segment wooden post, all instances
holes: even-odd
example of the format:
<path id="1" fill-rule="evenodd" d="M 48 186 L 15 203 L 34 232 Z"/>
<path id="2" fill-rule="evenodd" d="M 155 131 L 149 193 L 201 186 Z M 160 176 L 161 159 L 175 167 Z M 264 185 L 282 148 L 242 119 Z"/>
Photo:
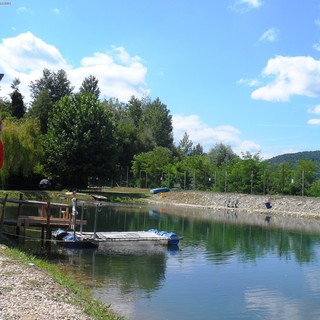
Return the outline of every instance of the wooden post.
<path id="1" fill-rule="evenodd" d="M 20 202 L 18 206 L 18 220 L 21 215 L 22 209 L 22 203 Z M 20 233 L 20 228 L 17 223 L 16 231 L 16 235 L 19 235 Z M 23 195 L 24 194 L 20 193 L 19 198 L 21 200 L 23 200 Z"/>
<path id="2" fill-rule="evenodd" d="M 41 213 L 42 217 L 45 217 L 45 205 L 42 205 L 41 208 Z M 42 194 L 41 199 L 42 201 L 46 201 L 46 197 L 45 194 Z"/>
<path id="3" fill-rule="evenodd" d="M 47 202 L 46 213 L 47 218 L 46 233 L 46 238 L 48 241 L 51 237 L 51 232 L 50 219 L 51 215 L 50 208 L 50 202 Z"/>
<path id="4" fill-rule="evenodd" d="M 99 205 L 97 202 L 95 211 L 94 226 L 94 239 L 96 239 L 96 233 L 97 221 L 98 209 L 98 205 Z"/>
<path id="5" fill-rule="evenodd" d="M 44 228 L 42 225 L 41 230 L 41 246 L 43 249 L 44 243 Z"/>
<path id="6" fill-rule="evenodd" d="M 2 233 L 3 223 L 4 223 L 5 209 L 8 196 L 8 194 L 6 194 L 2 204 L 3 205 L 2 210 L 1 220 L 0 227 L 0 233 Z"/>
<path id="7" fill-rule="evenodd" d="M 51 230 L 50 221 L 51 213 L 50 206 L 50 202 L 47 202 L 46 213 L 47 217 L 46 234 L 46 249 L 49 250 L 51 249 Z"/>
<path id="8" fill-rule="evenodd" d="M 82 224 L 84 213 L 84 202 L 82 202 L 81 212 L 81 216 L 80 220 L 81 218 L 80 230 L 80 234 L 82 234 L 83 228 L 83 224 Z"/>

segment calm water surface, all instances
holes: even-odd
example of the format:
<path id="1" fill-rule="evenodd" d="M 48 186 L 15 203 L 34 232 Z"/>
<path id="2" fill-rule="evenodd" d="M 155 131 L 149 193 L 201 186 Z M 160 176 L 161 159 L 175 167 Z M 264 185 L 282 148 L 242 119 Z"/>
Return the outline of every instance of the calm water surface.
<path id="1" fill-rule="evenodd" d="M 119 231 L 142 230 L 153 228 L 175 232 L 184 238 L 177 247 L 169 248 L 157 245 L 108 245 L 95 250 L 68 250 L 60 248 L 56 249 L 59 254 L 57 261 L 66 272 L 71 272 L 83 283 L 93 288 L 94 296 L 124 316 L 128 319 L 259 319 L 320 319 L 320 222 L 316 220 L 299 219 L 291 217 L 286 218 L 271 216 L 270 222 L 266 221 L 266 216 L 262 214 L 249 214 L 231 211 L 216 211 L 183 209 L 106 207 L 99 208 L 97 227 L 101 231 Z M 85 218 L 89 220 L 88 230 L 92 230 L 95 211 L 95 207 L 84 210 Z"/>

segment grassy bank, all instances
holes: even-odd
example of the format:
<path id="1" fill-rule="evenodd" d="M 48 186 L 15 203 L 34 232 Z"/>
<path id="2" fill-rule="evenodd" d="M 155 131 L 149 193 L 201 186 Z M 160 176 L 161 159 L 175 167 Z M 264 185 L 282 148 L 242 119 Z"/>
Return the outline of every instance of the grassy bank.
<path id="1" fill-rule="evenodd" d="M 17 249 L 13 249 L 3 246 L 2 245 L 0 252 L 1 255 L 4 255 L 10 259 L 10 263 L 14 263 L 27 266 L 31 264 L 36 266 L 45 272 L 48 276 L 53 278 L 55 282 L 61 285 L 66 288 L 72 297 L 72 303 L 77 306 L 82 308 L 86 314 L 92 317 L 92 319 L 103 320 L 101 319 L 110 320 L 119 320 L 124 318 L 114 315 L 109 307 L 104 305 L 98 301 L 93 299 L 90 291 L 82 287 L 70 278 L 65 276 L 59 271 L 58 267 L 47 262 L 26 254 L 22 252 Z M 70 299 L 67 300 L 70 302 Z"/>
<path id="2" fill-rule="evenodd" d="M 118 203 L 144 203 L 144 201 L 150 197 L 149 189 L 129 188 L 117 187 L 115 188 L 93 188 L 81 190 L 76 193 L 76 197 L 81 200 L 84 200 L 88 201 L 93 199 L 92 195 L 96 195 L 100 196 L 105 197 L 105 201 L 109 202 Z M 4 198 L 7 193 L 9 199 L 19 199 L 21 193 L 24 199 L 31 200 L 42 200 L 44 195 L 45 201 L 58 202 L 63 202 L 63 198 L 66 194 L 67 190 L 58 191 L 52 190 L 24 190 L 18 191 L 8 190 L 10 191 L 0 190 L 0 198 Z"/>

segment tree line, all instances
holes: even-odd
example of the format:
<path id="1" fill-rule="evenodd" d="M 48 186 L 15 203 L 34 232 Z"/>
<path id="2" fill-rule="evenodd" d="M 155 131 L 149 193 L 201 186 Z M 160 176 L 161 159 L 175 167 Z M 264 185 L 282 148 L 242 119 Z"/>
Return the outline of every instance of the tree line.
<path id="1" fill-rule="evenodd" d="M 126 104 L 115 98 L 101 100 L 98 79 L 92 75 L 85 78 L 77 93 L 64 70 L 53 71 L 44 69 L 41 77 L 30 84 L 31 100 L 27 107 L 19 90 L 20 80 L 15 78 L 11 85 L 12 91 L 8 98 L 4 97 L 0 98 L 0 116 L 4 123 L 2 138 L 5 150 L 4 165 L 0 172 L 2 188 L 34 188 L 44 176 L 64 188 L 83 188 L 89 185 L 98 186 L 120 186 L 151 188 L 162 186 L 174 188 L 261 194 L 279 193 L 284 194 L 318 195 L 320 191 L 320 183 L 317 177 L 318 161 L 302 160 L 295 167 L 291 163 L 269 164 L 261 159 L 259 154 L 244 153 L 240 156 L 235 154 L 230 146 L 219 143 L 206 152 L 200 144 L 194 145 L 186 132 L 177 146 L 173 140 L 172 117 L 168 108 L 159 98 L 153 100 L 149 97 L 138 98 L 133 96 Z"/>

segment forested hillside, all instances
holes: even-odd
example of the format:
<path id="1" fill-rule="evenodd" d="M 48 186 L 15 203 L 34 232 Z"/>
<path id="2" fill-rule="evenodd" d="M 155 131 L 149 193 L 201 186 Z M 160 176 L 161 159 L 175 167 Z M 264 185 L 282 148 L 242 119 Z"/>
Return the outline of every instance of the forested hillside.
<path id="1" fill-rule="evenodd" d="M 265 162 L 271 165 L 278 165 L 281 163 L 291 163 L 295 165 L 301 160 L 306 160 L 320 162 L 320 151 L 303 151 L 305 152 L 290 153 L 277 156 L 267 160 Z"/>

